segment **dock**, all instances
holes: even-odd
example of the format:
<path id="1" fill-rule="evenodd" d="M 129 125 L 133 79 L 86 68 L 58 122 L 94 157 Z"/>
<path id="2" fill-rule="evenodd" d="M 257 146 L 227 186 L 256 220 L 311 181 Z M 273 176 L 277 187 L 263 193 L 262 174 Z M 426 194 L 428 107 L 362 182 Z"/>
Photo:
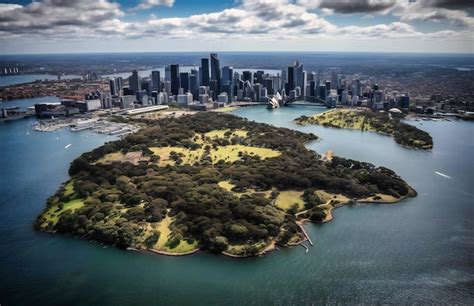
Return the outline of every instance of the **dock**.
<path id="1" fill-rule="evenodd" d="M 311 239 L 306 231 L 302 225 L 302 224 L 297 223 L 298 225 L 301 229 L 308 241 L 311 246 L 313 246 L 314 245 Z"/>

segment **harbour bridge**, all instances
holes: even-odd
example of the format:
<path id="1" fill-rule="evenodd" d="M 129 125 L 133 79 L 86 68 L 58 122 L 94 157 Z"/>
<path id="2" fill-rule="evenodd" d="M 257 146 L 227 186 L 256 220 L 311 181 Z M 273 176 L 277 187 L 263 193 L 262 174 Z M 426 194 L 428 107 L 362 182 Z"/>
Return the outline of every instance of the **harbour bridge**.
<path id="1" fill-rule="evenodd" d="M 318 97 L 314 96 L 299 96 L 301 97 L 291 98 L 286 100 L 283 104 L 284 105 L 296 104 L 301 105 L 309 105 L 322 106 L 331 107 L 331 105 L 324 100 Z"/>

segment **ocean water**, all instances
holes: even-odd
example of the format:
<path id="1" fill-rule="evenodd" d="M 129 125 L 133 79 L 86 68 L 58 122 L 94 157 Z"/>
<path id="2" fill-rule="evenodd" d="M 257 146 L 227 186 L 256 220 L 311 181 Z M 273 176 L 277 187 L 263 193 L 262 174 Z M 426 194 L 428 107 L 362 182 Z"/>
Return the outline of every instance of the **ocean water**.
<path id="1" fill-rule="evenodd" d="M 422 127 L 433 135 L 435 146 L 431 152 L 407 149 L 397 145 L 392 138 L 368 132 L 349 131 L 312 126 L 301 127 L 292 123 L 293 118 L 326 110 L 318 107 L 294 106 L 273 110 L 258 107 L 240 108 L 233 114 L 258 121 L 314 133 L 322 138 L 308 144 L 308 148 L 321 152 L 331 149 L 338 155 L 386 166 L 394 170 L 418 191 L 418 197 L 391 205 L 358 205 L 335 209 L 333 222 L 319 225 L 310 224 L 306 227 L 315 245 L 307 253 L 300 247 L 280 250 L 264 257 L 238 260 L 204 253 L 183 257 L 170 257 L 120 250 L 67 236 L 35 232 L 31 225 L 44 206 L 46 200 L 67 178 L 68 165 L 74 158 L 112 138 L 87 132 L 73 133 L 66 130 L 54 133 L 27 132 L 31 119 L 0 124 L 0 266 L 0 304 L 5 305 L 213 305 L 260 305 L 265 304 L 288 305 L 306 305 L 326 303 L 464 303 L 473 304 L 474 267 L 471 262 L 474 251 L 474 187 L 474 140 L 474 124 L 470 122 L 422 122 Z M 451 178 L 436 175 L 435 171 L 445 174 Z"/>

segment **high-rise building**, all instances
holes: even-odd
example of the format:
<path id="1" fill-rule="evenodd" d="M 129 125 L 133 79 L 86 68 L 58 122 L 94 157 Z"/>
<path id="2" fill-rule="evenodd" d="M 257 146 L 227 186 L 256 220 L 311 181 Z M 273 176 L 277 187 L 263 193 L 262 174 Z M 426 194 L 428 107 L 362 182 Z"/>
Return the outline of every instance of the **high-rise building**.
<path id="1" fill-rule="evenodd" d="M 209 59 L 205 58 L 202 58 L 201 60 L 200 75 L 200 85 L 203 86 L 209 86 L 209 82 L 210 78 L 209 73 Z"/>
<path id="2" fill-rule="evenodd" d="M 115 79 L 110 79 L 109 82 L 110 93 L 112 96 L 116 96 L 117 95 L 117 91 Z"/>
<path id="3" fill-rule="evenodd" d="M 217 82 L 216 89 L 218 91 L 220 91 L 221 69 L 220 71 L 220 62 L 216 53 L 212 53 L 210 54 L 211 66 L 211 80 L 215 80 Z"/>
<path id="4" fill-rule="evenodd" d="M 123 92 L 123 78 L 121 77 L 119 77 L 115 79 L 116 85 L 116 92 L 117 96 L 122 96 Z"/>
<path id="5" fill-rule="evenodd" d="M 161 86 L 160 87 L 161 80 L 160 71 L 152 71 L 151 77 L 152 79 L 152 91 L 155 91 L 160 92 Z"/>
<path id="6" fill-rule="evenodd" d="M 140 83 L 140 79 L 138 75 L 138 71 L 137 70 L 133 70 L 132 75 L 128 78 L 129 82 L 129 89 L 133 91 L 133 92 L 137 92 L 141 90 Z"/>
<path id="7" fill-rule="evenodd" d="M 332 71 L 331 74 L 331 89 L 337 89 L 338 85 L 338 76 L 336 72 L 334 71 Z"/>
<path id="8" fill-rule="evenodd" d="M 189 81 L 189 73 L 187 72 L 181 72 L 180 75 L 180 86 L 183 90 L 184 93 L 186 93 L 190 90 Z"/>
<path id="9" fill-rule="evenodd" d="M 165 79 L 163 80 L 167 81 L 171 81 L 171 73 L 170 66 L 168 65 L 166 66 L 165 67 Z"/>
<path id="10" fill-rule="evenodd" d="M 294 66 L 294 87 L 299 86 L 301 90 L 301 93 L 302 95 L 305 87 L 305 83 L 303 67 L 302 63 L 300 63 L 297 61 L 295 61 Z"/>
<path id="11" fill-rule="evenodd" d="M 222 85 L 232 83 L 233 75 L 233 67 L 225 66 L 222 69 Z"/>
<path id="12" fill-rule="evenodd" d="M 249 81 L 251 85 L 252 83 L 253 85 L 253 72 L 249 71 L 243 71 L 242 74 L 242 78 L 243 82 Z"/>
<path id="13" fill-rule="evenodd" d="M 170 69 L 171 87 L 171 94 L 174 95 L 178 95 L 180 86 L 180 78 L 179 65 L 177 64 L 173 64 L 175 65 L 170 65 Z"/>
<path id="14" fill-rule="evenodd" d="M 191 73 L 191 74 L 189 77 L 189 82 L 190 92 L 191 92 L 193 96 L 193 100 L 196 100 L 198 96 L 198 87 L 199 89 L 198 83 L 197 74 L 195 74 Z"/>
<path id="15" fill-rule="evenodd" d="M 294 68 L 293 66 L 289 66 L 287 72 L 287 83 L 286 88 L 285 88 L 287 92 L 289 92 L 295 88 L 294 72 Z"/>

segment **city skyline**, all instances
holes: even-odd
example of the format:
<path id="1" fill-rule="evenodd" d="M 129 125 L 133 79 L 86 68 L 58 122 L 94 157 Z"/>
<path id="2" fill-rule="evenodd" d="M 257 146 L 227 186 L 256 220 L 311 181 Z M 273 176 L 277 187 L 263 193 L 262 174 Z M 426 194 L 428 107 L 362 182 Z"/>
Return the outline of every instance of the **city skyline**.
<path id="1" fill-rule="evenodd" d="M 93 1 L 89 0 L 71 1 L 63 0 L 21 1 L 1 1 L 0 6 L 0 50 L 1 54 L 49 53 L 113 52 L 226 51 L 282 51 L 325 52 L 329 51 L 372 52 L 473 53 L 474 5 L 471 1 L 459 0 L 454 1 L 438 0 L 372 0 L 356 1 L 262 0 L 214 1 L 208 0 L 197 3 L 189 0 Z"/>

